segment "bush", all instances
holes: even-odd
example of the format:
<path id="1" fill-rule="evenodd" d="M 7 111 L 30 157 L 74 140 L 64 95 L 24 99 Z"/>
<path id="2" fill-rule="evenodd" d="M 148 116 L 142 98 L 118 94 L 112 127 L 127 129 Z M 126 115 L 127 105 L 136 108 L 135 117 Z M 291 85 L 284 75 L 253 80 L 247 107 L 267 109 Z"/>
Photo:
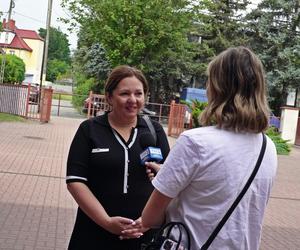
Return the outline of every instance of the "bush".
<path id="1" fill-rule="evenodd" d="M 12 84 L 17 83 L 21 83 L 25 78 L 25 64 L 22 59 L 18 57 L 15 55 L 10 55 L 8 54 L 4 56 L 6 61 L 5 65 L 4 78 L 3 82 L 6 83 Z M 2 64 L 3 56 L 4 55 L 0 55 L 0 65 Z"/>
<path id="2" fill-rule="evenodd" d="M 89 95 L 89 92 L 94 88 L 92 87 L 96 84 L 93 82 L 95 82 L 93 78 L 89 78 L 91 79 L 80 79 L 83 81 L 79 83 L 81 84 L 76 84 L 78 85 L 75 90 L 75 94 L 72 99 L 72 102 L 75 107 L 79 110 L 83 107 L 84 101 Z"/>
<path id="3" fill-rule="evenodd" d="M 274 143 L 276 147 L 277 153 L 279 155 L 288 155 L 291 150 L 291 146 L 292 145 L 288 144 L 288 140 L 285 140 L 280 137 L 280 133 L 276 131 L 276 128 L 274 127 L 270 127 L 266 132 L 267 135 L 271 138 Z"/>
<path id="4" fill-rule="evenodd" d="M 49 81 L 53 82 L 62 75 L 64 74 L 69 70 L 69 66 L 66 62 L 55 59 L 51 60 L 49 60 L 47 64 L 47 72 L 46 79 Z"/>
<path id="5" fill-rule="evenodd" d="M 207 105 L 207 102 L 201 102 L 195 99 L 191 101 L 193 102 L 181 101 L 181 103 L 185 104 L 190 108 L 192 117 L 193 126 L 194 128 L 202 126 L 201 125 L 199 121 L 199 118 L 201 114 Z"/>

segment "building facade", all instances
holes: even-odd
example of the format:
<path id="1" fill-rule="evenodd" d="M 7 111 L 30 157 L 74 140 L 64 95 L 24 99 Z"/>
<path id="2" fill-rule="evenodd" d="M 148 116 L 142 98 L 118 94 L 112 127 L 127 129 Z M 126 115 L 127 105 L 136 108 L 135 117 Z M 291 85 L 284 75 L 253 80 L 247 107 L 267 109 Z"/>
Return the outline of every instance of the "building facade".
<path id="1" fill-rule="evenodd" d="M 3 29 L 0 33 L 0 48 L 7 54 L 13 54 L 19 57 L 24 61 L 25 65 L 25 78 L 24 82 L 27 83 L 38 84 L 40 81 L 41 72 L 42 68 L 43 55 L 44 43 L 44 39 L 40 37 L 36 31 L 32 30 L 20 29 L 15 26 L 15 21 L 11 19 L 7 23 L 5 19 L 3 21 Z"/>

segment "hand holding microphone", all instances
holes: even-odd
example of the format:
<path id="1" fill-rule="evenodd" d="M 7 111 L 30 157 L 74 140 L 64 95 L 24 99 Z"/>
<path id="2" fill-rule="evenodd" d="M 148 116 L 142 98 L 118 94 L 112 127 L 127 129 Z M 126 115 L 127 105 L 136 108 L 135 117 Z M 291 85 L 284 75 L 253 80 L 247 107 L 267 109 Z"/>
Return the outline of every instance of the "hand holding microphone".
<path id="1" fill-rule="evenodd" d="M 160 170 L 161 164 L 160 164 L 153 162 L 147 162 L 145 163 L 146 167 L 146 172 L 150 181 L 152 181 L 158 171 Z"/>
<path id="2" fill-rule="evenodd" d="M 152 180 L 159 169 L 161 165 L 156 163 L 160 162 L 163 158 L 160 148 L 156 147 L 154 139 L 152 135 L 153 134 L 148 133 L 146 134 L 141 135 L 140 140 L 140 144 L 143 149 L 144 149 L 142 153 L 140 154 L 141 164 L 146 166 L 146 171 L 150 180 Z"/>

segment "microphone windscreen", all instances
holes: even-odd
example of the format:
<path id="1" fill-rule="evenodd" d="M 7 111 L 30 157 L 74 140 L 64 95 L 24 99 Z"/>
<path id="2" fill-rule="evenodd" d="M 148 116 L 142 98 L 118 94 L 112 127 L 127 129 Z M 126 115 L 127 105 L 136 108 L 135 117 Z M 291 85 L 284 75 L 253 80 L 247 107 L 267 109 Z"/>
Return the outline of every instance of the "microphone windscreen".
<path id="1" fill-rule="evenodd" d="M 155 147 L 156 145 L 155 146 L 155 141 L 153 135 L 150 133 L 145 133 L 140 136 L 140 144 L 143 149 L 147 148 L 148 147 Z"/>

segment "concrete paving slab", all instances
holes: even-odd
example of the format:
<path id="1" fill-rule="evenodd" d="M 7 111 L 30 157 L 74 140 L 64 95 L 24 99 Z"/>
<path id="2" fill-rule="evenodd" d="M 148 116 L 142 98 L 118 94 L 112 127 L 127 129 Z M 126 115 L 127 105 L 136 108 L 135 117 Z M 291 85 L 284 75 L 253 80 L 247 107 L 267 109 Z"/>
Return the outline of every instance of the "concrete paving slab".
<path id="1" fill-rule="evenodd" d="M 66 160 L 71 141 L 82 119 L 77 119 L 58 117 L 52 117 L 49 123 L 41 124 L 37 122 L 29 121 L 22 123 L 0 123 L 0 250 L 16 250 L 20 249 L 37 250 L 61 250 L 66 249 L 75 218 L 76 205 L 66 188 L 65 182 Z M 266 213 L 264 221 L 261 250 L 284 250 L 289 249 L 296 250 L 300 249 L 300 148 L 294 147 L 290 156 L 279 156 L 279 165 L 278 172 Z M 170 144 L 174 145 L 176 138 L 169 137 Z"/>

